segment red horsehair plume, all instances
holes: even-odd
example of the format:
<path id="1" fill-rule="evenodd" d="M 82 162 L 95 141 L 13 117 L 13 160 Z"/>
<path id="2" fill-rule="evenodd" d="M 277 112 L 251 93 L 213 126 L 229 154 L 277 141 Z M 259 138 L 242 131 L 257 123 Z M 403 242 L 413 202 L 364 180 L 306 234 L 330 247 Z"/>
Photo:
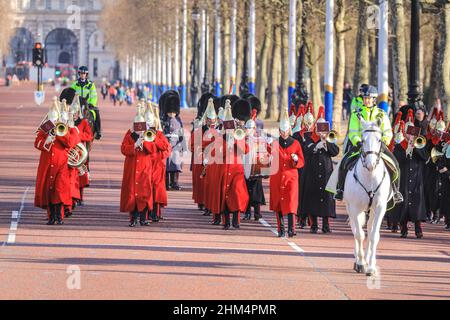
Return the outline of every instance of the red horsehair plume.
<path id="1" fill-rule="evenodd" d="M 257 115 L 257 110 L 256 109 L 252 109 L 252 120 L 255 121 L 256 121 Z"/>

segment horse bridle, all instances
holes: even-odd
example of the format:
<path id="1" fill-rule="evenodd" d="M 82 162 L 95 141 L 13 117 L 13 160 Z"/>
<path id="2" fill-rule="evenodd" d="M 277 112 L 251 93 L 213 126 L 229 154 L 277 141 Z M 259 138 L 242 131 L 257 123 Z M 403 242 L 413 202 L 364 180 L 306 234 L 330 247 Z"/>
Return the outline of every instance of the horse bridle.
<path id="1" fill-rule="evenodd" d="M 363 165 L 367 170 L 368 168 L 367 167 L 366 160 L 367 156 L 372 154 L 377 156 L 376 166 L 378 166 L 379 163 L 381 159 L 382 149 L 382 144 L 380 144 L 380 148 L 379 152 L 374 151 L 370 151 L 366 152 L 362 146 L 361 151 L 361 156 L 363 164 Z M 364 130 L 363 134 L 372 132 L 375 133 L 380 133 L 381 136 L 382 134 L 383 133 L 379 130 L 374 129 Z"/>
<path id="2" fill-rule="evenodd" d="M 353 175 L 354 178 L 357 182 L 363 189 L 366 193 L 369 198 L 369 202 L 367 211 L 365 212 L 369 212 L 373 204 L 373 201 L 376 194 L 377 194 L 381 187 L 386 177 L 386 171 L 384 171 L 383 177 L 380 183 L 375 190 L 373 190 L 369 191 L 362 183 L 359 179 L 357 173 L 357 169 L 355 168 Z M 377 156 L 377 160 L 376 165 L 377 167 L 381 159 L 382 149 L 382 143 L 380 146 L 380 151 L 378 152 L 373 151 L 365 152 L 362 147 L 361 154 L 362 161 L 364 168 L 368 169 L 365 162 L 367 156 L 371 154 L 373 154 Z M 379 130 L 371 129 L 363 131 L 363 134 L 369 132 L 380 133 L 382 136 L 382 132 Z"/>

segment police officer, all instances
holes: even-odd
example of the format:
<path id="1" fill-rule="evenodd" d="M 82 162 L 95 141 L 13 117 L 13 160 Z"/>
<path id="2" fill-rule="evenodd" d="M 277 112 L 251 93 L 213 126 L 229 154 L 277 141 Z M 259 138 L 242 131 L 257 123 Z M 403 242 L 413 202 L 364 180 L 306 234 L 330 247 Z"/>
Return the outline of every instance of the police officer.
<path id="1" fill-rule="evenodd" d="M 87 104 L 87 106 L 92 113 L 94 118 L 94 134 L 96 140 L 100 140 L 102 136 L 101 129 L 101 124 L 100 113 L 97 104 L 98 100 L 96 88 L 94 82 L 88 79 L 89 73 L 87 66 L 81 66 L 78 70 L 78 80 L 73 83 L 70 87 L 73 89 L 79 94 L 80 98 L 83 102 L 85 108 Z"/>
<path id="2" fill-rule="evenodd" d="M 351 149 L 345 155 L 341 163 L 339 170 L 339 177 L 335 199 L 339 201 L 343 201 L 345 181 L 346 176 L 350 166 L 355 158 L 355 153 L 359 152 L 362 146 L 362 136 L 361 119 L 367 121 L 376 122 L 378 118 L 381 120 L 381 124 L 380 128 L 382 132 L 383 136 L 382 152 L 390 158 L 395 165 L 398 173 L 400 172 L 398 163 L 395 157 L 388 148 L 393 137 L 390 121 L 386 113 L 381 109 L 376 106 L 376 99 L 378 95 L 378 92 L 376 88 L 372 86 L 362 87 L 361 94 L 363 98 L 364 105 L 353 112 L 351 116 L 348 137 L 352 145 Z M 400 179 L 396 179 L 392 184 L 394 192 L 394 202 L 399 203 L 403 202 L 403 197 L 399 190 Z"/>

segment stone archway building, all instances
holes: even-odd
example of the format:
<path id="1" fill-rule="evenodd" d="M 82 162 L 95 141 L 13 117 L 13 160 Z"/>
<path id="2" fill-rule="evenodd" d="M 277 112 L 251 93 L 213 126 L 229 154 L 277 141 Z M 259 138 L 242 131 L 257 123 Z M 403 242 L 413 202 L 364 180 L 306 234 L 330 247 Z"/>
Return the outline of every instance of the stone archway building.
<path id="1" fill-rule="evenodd" d="M 105 78 L 109 80 L 115 78 L 118 72 L 115 54 L 105 45 L 102 31 L 98 27 L 103 1 L 99 0 L 12 0 L 12 8 L 15 13 L 15 27 L 27 30 L 31 33 L 35 41 L 39 41 L 45 44 L 46 40 L 50 34 L 56 30 L 66 30 L 73 34 L 76 38 L 76 54 L 67 49 L 62 46 L 60 52 L 53 53 L 57 57 L 51 61 L 72 61 L 75 66 L 86 65 L 91 72 L 91 78 L 98 79 Z"/>

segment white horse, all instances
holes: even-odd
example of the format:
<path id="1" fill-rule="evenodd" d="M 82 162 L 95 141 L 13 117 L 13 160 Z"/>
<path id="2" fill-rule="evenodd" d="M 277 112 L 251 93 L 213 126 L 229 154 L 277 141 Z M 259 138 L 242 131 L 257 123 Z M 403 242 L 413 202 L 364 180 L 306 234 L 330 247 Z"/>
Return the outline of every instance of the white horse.
<path id="1" fill-rule="evenodd" d="M 367 276 L 372 276 L 377 274 L 376 257 L 376 252 L 380 237 L 380 228 L 385 215 L 388 202 L 393 197 L 389 173 L 385 164 L 381 157 L 382 151 L 382 132 L 378 124 L 362 120 L 362 145 L 361 154 L 355 166 L 347 175 L 345 186 L 344 196 L 352 230 L 355 240 L 355 259 L 354 270 L 359 273 L 366 273 Z M 364 246 L 365 234 L 364 229 L 367 212 L 369 215 L 369 220 L 367 225 L 368 241 L 366 251 L 364 255 Z"/>

